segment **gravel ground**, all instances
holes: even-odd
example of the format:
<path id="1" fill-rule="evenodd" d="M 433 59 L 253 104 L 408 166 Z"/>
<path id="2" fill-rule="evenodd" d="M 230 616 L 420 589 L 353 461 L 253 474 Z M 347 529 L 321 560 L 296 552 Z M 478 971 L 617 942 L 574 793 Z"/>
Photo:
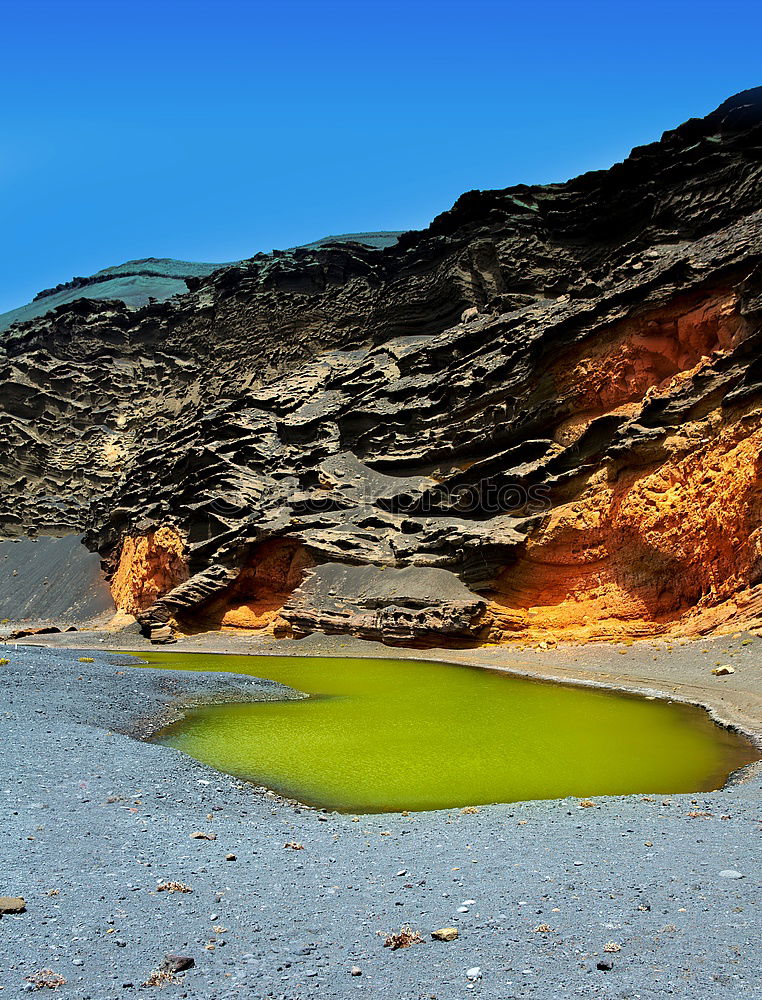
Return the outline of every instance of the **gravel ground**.
<path id="1" fill-rule="evenodd" d="M 66 978 L 61 997 L 106 1000 L 162 990 L 142 985 L 168 952 L 192 957 L 196 964 L 165 987 L 166 996 L 225 998 L 457 998 L 680 997 L 761 998 L 759 889 L 760 777 L 719 792 L 692 796 L 600 798 L 591 809 L 572 799 L 404 815 L 350 817 L 302 808 L 195 762 L 176 751 L 132 738 L 202 700 L 279 697 L 288 689 L 247 677 L 127 669 L 121 657 L 95 651 L 93 663 L 80 663 L 75 648 L 0 647 L 10 664 L 0 667 L 0 711 L 6 748 L 0 759 L 2 808 L 0 894 L 25 896 L 27 912 L 0 920 L 0 992 L 11 997 L 34 988 L 25 978 L 46 967 Z M 397 951 L 384 947 L 384 935 L 408 923 L 424 940 Z M 448 944 L 430 940 L 432 929 L 457 926 L 461 936 Z M 156 891 L 163 882 L 184 882 L 193 892 Z M 214 840 L 191 839 L 195 831 L 217 834 Z M 470 723 L 464 710 L 464 753 Z"/>

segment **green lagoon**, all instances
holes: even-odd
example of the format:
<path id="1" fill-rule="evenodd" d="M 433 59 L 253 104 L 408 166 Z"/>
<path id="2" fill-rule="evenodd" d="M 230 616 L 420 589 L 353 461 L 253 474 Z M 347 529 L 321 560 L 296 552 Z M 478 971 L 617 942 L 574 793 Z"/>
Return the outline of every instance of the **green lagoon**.
<path id="1" fill-rule="evenodd" d="M 714 724 L 703 710 L 695 707 L 595 689 L 537 681 L 495 671 L 452 664 L 393 659 L 262 656 L 140 652 L 148 666 L 197 671 L 223 671 L 276 680 L 310 695 L 305 700 L 213 705 L 189 710 L 183 719 L 159 732 L 154 739 L 219 769 L 308 804 L 353 813 L 432 809 L 520 800 L 621 794 L 698 792 L 720 788 L 734 770 L 760 757 L 749 741 Z"/>

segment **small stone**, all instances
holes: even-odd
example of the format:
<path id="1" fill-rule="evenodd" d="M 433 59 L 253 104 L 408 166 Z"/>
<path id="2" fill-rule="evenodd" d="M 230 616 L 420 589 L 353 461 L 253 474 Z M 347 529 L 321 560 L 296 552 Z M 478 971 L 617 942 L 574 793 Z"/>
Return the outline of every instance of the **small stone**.
<path id="1" fill-rule="evenodd" d="M 80 967 L 84 965 L 84 961 L 80 958 L 76 958 L 72 960 L 72 965 Z"/>
<path id="2" fill-rule="evenodd" d="M 735 879 L 739 879 L 745 877 L 742 873 L 736 870 L 727 869 L 719 872 L 719 876 L 725 878 Z"/>
<path id="3" fill-rule="evenodd" d="M 202 840 L 213 841 L 217 839 L 217 835 L 214 833 L 208 833 L 200 831 L 197 831 L 190 834 L 190 839 L 197 839 Z"/>
<path id="4" fill-rule="evenodd" d="M 607 959 L 603 959 L 597 963 L 597 969 L 603 971 L 609 971 L 613 969 L 613 962 Z"/>
<path id="5" fill-rule="evenodd" d="M 453 941 L 459 937 L 459 932 L 457 928 L 451 927 L 446 927 L 433 931 L 430 936 L 435 940 L 447 942 Z"/>
<path id="6" fill-rule="evenodd" d="M 735 673 L 735 668 L 729 665 L 722 665 L 712 669 L 711 673 L 716 676 L 724 676 L 729 675 Z"/>
<path id="7" fill-rule="evenodd" d="M 470 967 L 466 972 L 466 976 L 469 980 L 474 981 L 482 979 L 482 973 L 480 967 Z"/>
<path id="8" fill-rule="evenodd" d="M 350 970 L 350 975 L 355 976 L 362 976 L 362 971 L 360 967 L 356 965 L 353 965 Z"/>
<path id="9" fill-rule="evenodd" d="M 0 896 L 0 914 L 17 914 L 25 912 L 26 907 L 24 897 Z"/>
<path id="10" fill-rule="evenodd" d="M 457 908 L 457 912 L 460 913 L 468 913 L 469 911 L 469 907 L 465 906 L 461 906 Z"/>
<path id="11" fill-rule="evenodd" d="M 195 961 L 193 957 L 187 956 L 183 956 L 171 953 L 167 953 L 164 958 L 161 964 L 161 970 L 172 973 L 178 973 L 194 967 Z"/>
<path id="12" fill-rule="evenodd" d="M 227 861 L 233 861 L 237 860 L 237 856 L 233 853 L 227 853 L 225 857 L 226 862 Z"/>

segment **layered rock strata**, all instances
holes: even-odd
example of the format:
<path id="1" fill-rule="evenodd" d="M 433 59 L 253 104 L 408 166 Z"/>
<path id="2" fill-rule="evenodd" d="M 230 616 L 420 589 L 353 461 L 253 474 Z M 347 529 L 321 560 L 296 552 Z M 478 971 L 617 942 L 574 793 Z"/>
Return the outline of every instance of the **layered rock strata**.
<path id="1" fill-rule="evenodd" d="M 758 625 L 762 619 L 760 444 L 762 440 L 762 89 L 739 94 L 704 119 L 693 119 L 611 168 L 556 185 L 468 193 L 423 231 L 408 233 L 386 249 L 339 243 L 258 257 L 188 281 L 189 293 L 135 310 L 120 302 L 77 301 L 5 333 L 0 358 L 3 399 L 0 434 L 8 474 L 0 512 L 5 536 L 86 530 L 88 545 L 102 557 L 117 605 L 151 627 L 267 629 L 285 637 L 320 630 L 409 645 L 696 633 Z"/>

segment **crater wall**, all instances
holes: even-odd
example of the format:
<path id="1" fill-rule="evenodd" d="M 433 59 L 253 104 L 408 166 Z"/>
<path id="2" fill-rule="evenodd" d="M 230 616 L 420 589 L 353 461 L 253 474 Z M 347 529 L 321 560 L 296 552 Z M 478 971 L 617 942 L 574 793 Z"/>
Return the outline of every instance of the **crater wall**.
<path id="1" fill-rule="evenodd" d="M 80 531 L 104 564 L 116 605 L 160 636 L 177 629 L 234 628 L 297 638 L 311 631 L 352 634 L 402 645 L 446 645 L 703 632 L 760 625 L 760 444 L 762 432 L 762 89 L 736 95 L 706 118 L 690 120 L 611 168 L 560 184 L 469 192 L 423 231 L 406 233 L 388 247 L 342 242 L 265 255 L 186 279 L 188 293 L 135 308 L 122 301 L 76 300 L 2 334 L 0 437 L 6 471 L 0 517 L 4 537 Z"/>

